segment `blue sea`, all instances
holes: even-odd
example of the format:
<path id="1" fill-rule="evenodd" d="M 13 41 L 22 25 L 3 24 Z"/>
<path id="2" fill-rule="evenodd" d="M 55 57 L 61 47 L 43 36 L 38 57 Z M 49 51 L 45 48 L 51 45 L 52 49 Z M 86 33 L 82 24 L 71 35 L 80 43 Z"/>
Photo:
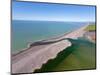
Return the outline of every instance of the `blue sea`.
<path id="1" fill-rule="evenodd" d="M 12 53 L 16 53 L 26 48 L 27 48 L 27 46 L 29 42 L 33 42 L 46 39 L 59 36 L 65 33 L 68 33 L 81 27 L 87 24 L 86 22 L 64 22 L 48 21 L 29 21 L 17 20 L 13 20 L 12 23 Z"/>

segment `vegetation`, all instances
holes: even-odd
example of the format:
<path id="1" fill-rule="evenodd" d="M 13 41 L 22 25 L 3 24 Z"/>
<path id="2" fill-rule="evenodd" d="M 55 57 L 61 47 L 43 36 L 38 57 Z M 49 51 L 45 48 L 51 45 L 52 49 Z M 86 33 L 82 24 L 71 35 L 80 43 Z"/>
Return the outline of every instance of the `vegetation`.
<path id="1" fill-rule="evenodd" d="M 85 29 L 88 31 L 95 31 L 96 29 L 96 25 L 92 24 L 94 25 L 90 25 Z"/>

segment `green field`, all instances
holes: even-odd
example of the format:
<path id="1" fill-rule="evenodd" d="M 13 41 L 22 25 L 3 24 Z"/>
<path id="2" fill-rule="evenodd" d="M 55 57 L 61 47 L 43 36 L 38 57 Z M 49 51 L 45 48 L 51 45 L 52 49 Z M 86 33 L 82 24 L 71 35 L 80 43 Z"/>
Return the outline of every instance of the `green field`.
<path id="1" fill-rule="evenodd" d="M 96 25 L 92 24 L 94 25 L 90 25 L 85 29 L 88 31 L 95 31 L 96 29 Z"/>
<path id="2" fill-rule="evenodd" d="M 43 65 L 41 69 L 35 71 L 36 73 L 41 72 L 48 72 L 63 71 L 71 70 L 84 69 L 95 69 L 95 65 L 96 67 L 95 62 L 96 64 L 95 59 L 95 44 L 83 39 L 74 40 L 70 39 L 71 43 L 72 41 L 72 46 L 67 48 L 63 51 L 59 53 L 55 59 L 51 60 L 50 60 L 45 64 Z"/>

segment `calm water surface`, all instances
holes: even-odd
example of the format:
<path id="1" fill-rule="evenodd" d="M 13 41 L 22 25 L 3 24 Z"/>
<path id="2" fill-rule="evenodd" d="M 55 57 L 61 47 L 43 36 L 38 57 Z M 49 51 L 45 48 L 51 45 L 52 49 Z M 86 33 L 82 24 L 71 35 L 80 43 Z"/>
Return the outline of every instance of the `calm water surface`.
<path id="1" fill-rule="evenodd" d="M 14 53 L 18 52 L 27 47 L 28 43 L 30 42 L 34 42 L 40 40 L 47 39 L 53 37 L 55 37 L 61 35 L 65 33 L 67 33 L 71 31 L 81 27 L 81 26 L 86 25 L 86 23 L 76 22 L 62 22 L 46 21 L 25 21 L 13 20 L 12 23 L 12 53 Z"/>

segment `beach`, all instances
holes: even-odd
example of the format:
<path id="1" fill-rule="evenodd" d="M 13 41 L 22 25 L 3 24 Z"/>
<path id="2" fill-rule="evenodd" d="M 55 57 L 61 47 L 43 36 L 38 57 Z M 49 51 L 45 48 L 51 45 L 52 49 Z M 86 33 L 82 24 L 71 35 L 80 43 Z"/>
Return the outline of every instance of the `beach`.
<path id="1" fill-rule="evenodd" d="M 67 40 L 64 40 L 68 38 L 75 39 L 79 38 L 77 37 L 82 37 L 82 36 L 85 32 L 85 30 L 84 29 L 88 26 L 83 26 L 85 27 L 82 27 L 74 31 L 69 33 L 70 34 L 64 34 L 64 35 L 53 39 L 41 41 L 44 43 L 42 45 L 42 43 L 38 45 L 39 44 L 35 45 L 34 44 L 27 49 L 14 55 L 12 55 L 12 73 L 33 73 L 35 69 L 37 69 L 42 68 L 40 67 L 48 61 L 48 60 L 53 59 L 57 56 L 58 53 L 62 51 L 66 48 L 71 46 L 71 42 Z M 50 42 L 52 43 L 47 43 Z M 53 42 L 54 41 L 56 42 Z"/>
<path id="2" fill-rule="evenodd" d="M 59 38 L 60 36 L 62 37 L 65 33 L 65 35 L 75 30 L 80 28 L 81 27 L 85 25 L 87 25 L 87 23 L 85 22 L 64 22 L 48 21 L 27 21 L 13 20 L 12 31 L 12 53 L 14 54 L 19 52 L 28 47 L 27 46 L 27 45 L 30 46 L 28 45 L 34 42 L 42 41 L 43 39 L 43 42 L 51 39 L 52 40 L 54 39 L 55 41 L 55 38 Z"/>

